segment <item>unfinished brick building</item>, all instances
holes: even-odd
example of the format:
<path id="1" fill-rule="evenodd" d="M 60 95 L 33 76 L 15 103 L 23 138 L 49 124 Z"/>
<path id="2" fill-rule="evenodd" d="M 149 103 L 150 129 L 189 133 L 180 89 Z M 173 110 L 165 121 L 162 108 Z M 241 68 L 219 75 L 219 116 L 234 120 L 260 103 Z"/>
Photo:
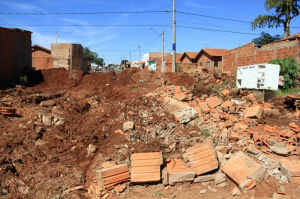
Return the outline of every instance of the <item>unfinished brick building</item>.
<path id="1" fill-rule="evenodd" d="M 31 68 L 32 66 L 31 43 L 31 32 L 29 31 L 18 29 L 6 28 L 0 27 L 0 82 L 8 82 L 17 80 L 22 73 L 26 67 Z"/>
<path id="2" fill-rule="evenodd" d="M 53 61 L 51 55 L 51 50 L 50 50 L 39 45 L 33 45 L 32 48 L 32 65 L 36 70 L 47 69 L 53 68 Z"/>
<path id="3" fill-rule="evenodd" d="M 260 47 L 255 47 L 253 42 L 240 47 L 236 48 L 224 53 L 223 58 L 223 69 L 225 72 L 229 72 L 233 74 L 236 74 L 237 67 L 241 66 L 245 66 L 254 64 L 258 64 L 267 63 L 271 60 L 277 58 L 283 58 L 291 56 L 295 58 L 300 63 L 300 43 L 299 39 L 300 37 L 300 33 L 292 36 L 287 39 L 284 39 L 280 41 L 269 44 L 263 45 Z"/>

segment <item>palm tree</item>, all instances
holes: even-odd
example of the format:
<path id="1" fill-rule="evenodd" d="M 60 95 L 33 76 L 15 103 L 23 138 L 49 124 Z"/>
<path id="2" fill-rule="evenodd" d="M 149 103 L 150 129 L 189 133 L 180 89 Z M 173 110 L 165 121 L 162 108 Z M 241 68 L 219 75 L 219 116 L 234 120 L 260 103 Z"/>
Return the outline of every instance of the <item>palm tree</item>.
<path id="1" fill-rule="evenodd" d="M 286 38 L 290 36 L 290 24 L 292 19 L 299 15 L 300 5 L 300 0 L 266 0 L 265 3 L 265 7 L 267 11 L 269 11 L 273 9 L 275 9 L 275 14 L 267 15 L 259 15 L 252 23 L 252 29 L 261 28 L 267 27 L 270 28 L 276 27 L 277 28 L 282 26 L 283 24 L 284 30 L 284 38 Z"/>

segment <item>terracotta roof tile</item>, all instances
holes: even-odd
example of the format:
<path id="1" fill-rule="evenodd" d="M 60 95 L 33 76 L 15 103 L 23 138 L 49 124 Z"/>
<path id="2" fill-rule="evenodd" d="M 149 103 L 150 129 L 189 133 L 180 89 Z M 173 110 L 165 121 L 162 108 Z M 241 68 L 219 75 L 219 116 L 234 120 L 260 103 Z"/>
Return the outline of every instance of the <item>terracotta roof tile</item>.
<path id="1" fill-rule="evenodd" d="M 119 165 L 104 169 L 101 170 L 101 176 L 104 188 L 107 189 L 111 189 L 116 185 L 120 183 L 128 181 L 130 178 L 129 169 L 127 164 L 121 164 L 123 165 Z"/>
<path id="2" fill-rule="evenodd" d="M 228 51 L 228 49 L 217 49 L 209 48 L 203 48 L 205 49 L 201 49 L 209 54 L 209 55 L 214 56 L 223 56 L 224 53 Z"/>

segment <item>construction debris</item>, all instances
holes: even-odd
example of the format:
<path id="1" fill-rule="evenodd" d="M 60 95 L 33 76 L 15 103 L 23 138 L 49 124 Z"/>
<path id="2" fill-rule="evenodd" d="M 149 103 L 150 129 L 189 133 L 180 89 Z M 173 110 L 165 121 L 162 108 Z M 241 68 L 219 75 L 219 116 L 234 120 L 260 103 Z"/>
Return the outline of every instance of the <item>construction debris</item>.
<path id="1" fill-rule="evenodd" d="M 161 180 L 161 166 L 163 163 L 162 156 L 160 152 L 156 152 L 154 153 L 144 153 L 132 154 L 130 158 L 131 162 L 131 167 L 130 171 L 131 175 L 131 182 L 134 183 L 147 183 L 160 182 Z"/>
<path id="2" fill-rule="evenodd" d="M 0 107 L 0 113 L 4 115 L 12 115 L 16 114 L 16 109 L 7 107 Z"/>
<path id="3" fill-rule="evenodd" d="M 109 190 L 112 189 L 118 184 L 128 181 L 130 178 L 129 169 L 127 164 L 121 164 L 123 165 L 119 165 L 104 169 L 101 170 L 101 176 L 104 188 Z"/>

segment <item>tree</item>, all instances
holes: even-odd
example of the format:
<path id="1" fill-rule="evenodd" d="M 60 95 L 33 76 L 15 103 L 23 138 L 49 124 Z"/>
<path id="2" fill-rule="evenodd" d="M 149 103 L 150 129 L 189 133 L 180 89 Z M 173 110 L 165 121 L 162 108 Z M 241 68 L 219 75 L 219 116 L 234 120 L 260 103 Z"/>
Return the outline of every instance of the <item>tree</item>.
<path id="1" fill-rule="evenodd" d="M 92 51 L 87 47 L 84 47 L 83 52 L 83 59 L 90 63 L 96 63 L 98 65 L 102 66 L 104 62 L 105 61 L 101 58 L 99 58 L 97 53 Z"/>
<path id="2" fill-rule="evenodd" d="M 270 28 L 276 27 L 277 28 L 282 26 L 283 24 L 284 30 L 284 38 L 286 38 L 290 36 L 290 26 L 291 20 L 299 15 L 300 5 L 299 5 L 300 0 L 266 0 L 265 3 L 265 7 L 267 11 L 272 11 L 270 10 L 275 9 L 275 14 L 267 15 L 259 15 L 252 23 L 252 29 L 261 28 L 267 27 Z"/>
<path id="3" fill-rule="evenodd" d="M 122 60 L 121 63 L 122 64 L 128 63 L 130 61 L 126 60 Z"/>
<path id="4" fill-rule="evenodd" d="M 268 33 L 262 32 L 258 38 L 253 39 L 254 44 L 256 45 L 254 46 L 262 46 L 262 45 L 278 41 L 282 38 L 281 37 L 280 35 L 275 35 L 273 36 Z"/>

